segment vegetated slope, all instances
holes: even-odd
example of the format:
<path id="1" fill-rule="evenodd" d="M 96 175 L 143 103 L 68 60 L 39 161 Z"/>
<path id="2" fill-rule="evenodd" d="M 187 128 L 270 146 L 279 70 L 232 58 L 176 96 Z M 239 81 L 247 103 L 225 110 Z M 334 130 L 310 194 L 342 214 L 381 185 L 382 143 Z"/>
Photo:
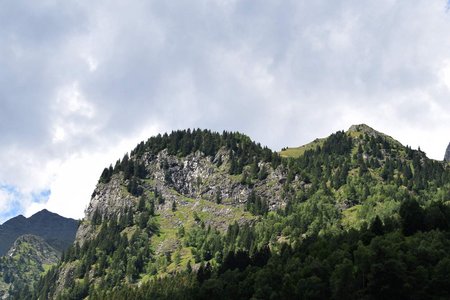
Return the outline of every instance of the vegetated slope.
<path id="1" fill-rule="evenodd" d="M 218 134 L 207 131 L 179 131 L 149 139 L 103 173 L 77 235 L 77 243 L 66 253 L 60 266 L 51 270 L 41 281 L 33 297 L 42 299 L 59 297 L 77 299 L 123 299 L 127 298 L 208 299 L 262 298 L 349 299 L 389 297 L 403 299 L 449 296 L 447 272 L 450 266 L 450 248 L 449 231 L 450 170 L 446 164 L 428 159 L 422 151 L 402 146 L 399 142 L 364 125 L 358 125 L 345 132 L 336 132 L 296 158 L 284 158 L 250 141 L 248 137 L 235 133 Z"/>
<path id="2" fill-rule="evenodd" d="M 51 266 L 55 264 L 59 261 L 61 253 L 47 243 L 40 237 L 32 235 L 23 235 L 16 240 L 5 256 L 0 258 L 0 297 L 3 299 L 24 299 L 42 274 Z"/>
<path id="3" fill-rule="evenodd" d="M 19 236 L 26 234 L 30 234 L 42 237 L 44 240 L 58 250 L 62 251 L 72 244 L 74 240 L 78 225 L 78 221 L 68 218 L 63 217 L 44 209 L 28 218 L 20 215 L 11 219 L 0 225 L 0 256 L 5 254 Z"/>

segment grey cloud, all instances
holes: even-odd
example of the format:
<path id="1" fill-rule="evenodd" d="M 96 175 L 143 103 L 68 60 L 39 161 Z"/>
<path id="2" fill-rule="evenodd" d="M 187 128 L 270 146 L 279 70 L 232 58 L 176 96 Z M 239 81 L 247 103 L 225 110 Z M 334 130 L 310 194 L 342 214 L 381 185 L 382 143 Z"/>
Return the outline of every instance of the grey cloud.
<path id="1" fill-rule="evenodd" d="M 8 160 L 8 171 L 16 174 L 11 177 L 6 171 L 0 172 L 0 183 L 27 173 L 19 160 L 14 164 L 9 156 L 12 147 L 32 161 L 47 162 L 87 151 L 97 151 L 148 126 L 155 125 L 167 130 L 189 127 L 204 127 L 216 130 L 238 130 L 275 149 L 288 145 L 295 145 L 349 126 L 345 109 L 354 108 L 353 120 L 369 115 L 380 124 L 400 122 L 404 126 L 413 128 L 418 121 L 433 124 L 433 105 L 444 109 L 450 92 L 437 84 L 440 69 L 445 59 L 450 59 L 449 20 L 445 1 L 293 1 L 216 1 L 94 1 L 3 2 L 0 8 L 0 144 L 5 145 L 0 152 L 0 164 Z M 65 103 L 57 103 L 62 90 L 72 88 L 90 112 L 64 110 Z M 421 109 L 421 101 L 396 105 L 399 97 L 423 97 L 425 110 Z M 61 141 L 54 142 L 56 130 L 61 130 Z M 389 117 L 383 114 L 383 109 L 395 110 Z M 438 120 L 450 122 L 443 114 Z"/>

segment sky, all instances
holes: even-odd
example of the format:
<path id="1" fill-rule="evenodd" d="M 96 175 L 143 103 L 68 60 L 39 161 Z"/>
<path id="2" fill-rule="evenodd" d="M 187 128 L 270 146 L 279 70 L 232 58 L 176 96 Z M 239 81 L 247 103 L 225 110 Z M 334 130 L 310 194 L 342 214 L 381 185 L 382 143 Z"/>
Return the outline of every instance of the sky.
<path id="1" fill-rule="evenodd" d="M 205 128 L 221 132 L 225 130 L 239 131 L 276 151 L 286 146 L 298 146 L 340 130 L 346 130 L 353 124 L 365 123 L 415 148 L 419 147 L 432 158 L 442 160 L 450 138 L 450 18 L 448 3 L 440 0 L 378 1 L 351 0 L 335 1 L 314 0 L 271 1 L 229 0 L 169 1 L 84 1 L 20 1 L 4 0 L 0 5 L 0 223 L 17 214 L 28 216 L 44 208 L 68 217 L 81 219 L 103 168 L 114 162 L 141 141 L 159 133 L 188 128 Z"/>

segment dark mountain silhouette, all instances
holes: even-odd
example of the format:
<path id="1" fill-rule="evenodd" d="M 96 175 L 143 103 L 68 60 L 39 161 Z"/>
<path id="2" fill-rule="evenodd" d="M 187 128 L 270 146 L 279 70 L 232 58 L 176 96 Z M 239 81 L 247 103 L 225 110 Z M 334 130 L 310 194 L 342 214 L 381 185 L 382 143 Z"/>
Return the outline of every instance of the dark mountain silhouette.
<path id="1" fill-rule="evenodd" d="M 78 225 L 78 221 L 73 219 L 63 217 L 57 214 L 44 209 L 28 218 L 20 215 L 9 220 L 0 226 L 0 256 L 5 255 L 18 237 L 25 234 L 32 234 L 43 238 L 48 243 L 56 249 L 62 251 L 70 245 L 74 241 L 76 232 Z"/>

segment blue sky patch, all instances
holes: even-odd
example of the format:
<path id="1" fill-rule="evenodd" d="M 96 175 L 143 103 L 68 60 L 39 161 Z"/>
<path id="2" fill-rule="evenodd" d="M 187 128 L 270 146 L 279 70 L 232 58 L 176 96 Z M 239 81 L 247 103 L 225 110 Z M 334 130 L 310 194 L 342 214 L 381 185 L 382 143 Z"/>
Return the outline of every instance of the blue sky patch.
<path id="1" fill-rule="evenodd" d="M 6 221 L 11 218 L 24 213 L 25 209 L 22 205 L 23 201 L 21 200 L 29 196 L 31 196 L 32 202 L 37 203 L 45 203 L 49 198 L 51 194 L 51 189 L 46 189 L 31 193 L 31 195 L 25 195 L 18 190 L 15 186 L 7 184 L 0 185 L 0 190 L 7 194 L 9 196 L 5 200 L 7 203 L 0 205 L 6 207 L 0 213 L 0 225 Z"/>

